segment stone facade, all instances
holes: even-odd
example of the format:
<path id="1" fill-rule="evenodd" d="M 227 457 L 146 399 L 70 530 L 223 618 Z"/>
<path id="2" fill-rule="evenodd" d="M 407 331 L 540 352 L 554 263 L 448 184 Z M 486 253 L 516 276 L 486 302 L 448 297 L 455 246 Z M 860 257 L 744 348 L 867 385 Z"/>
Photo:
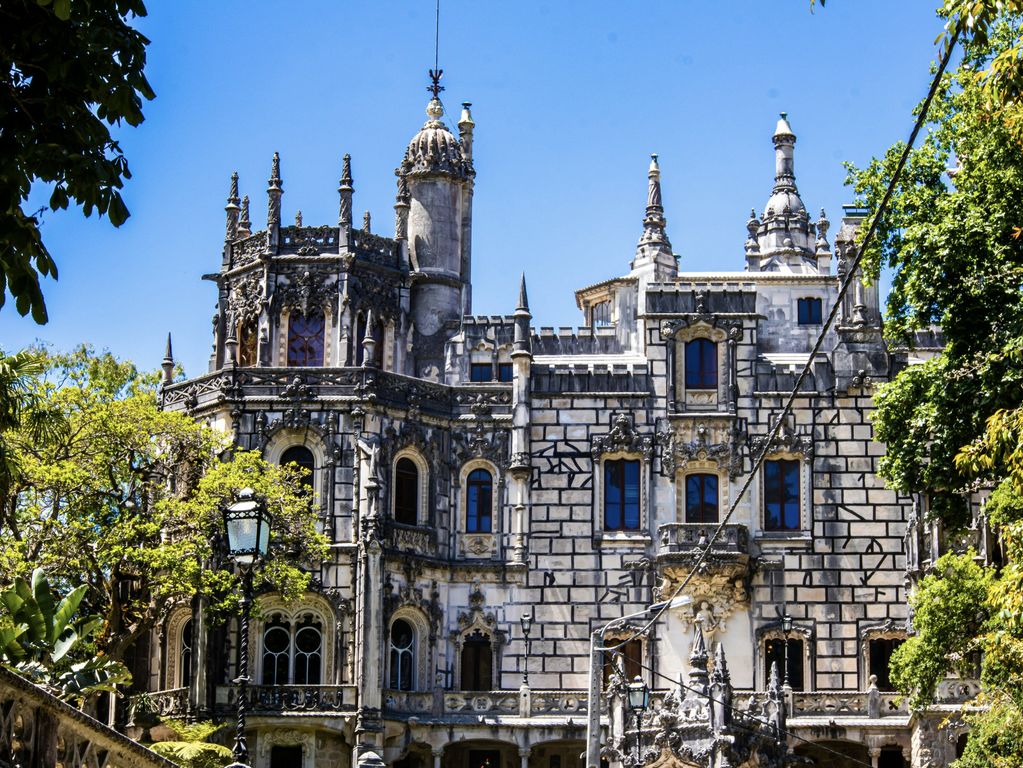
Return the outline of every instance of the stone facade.
<path id="1" fill-rule="evenodd" d="M 453 132 L 436 94 L 397 171 L 394 238 L 354 227 L 352 163 L 343 159 L 337 226 L 283 226 L 280 160 L 271 165 L 267 229 L 252 233 L 248 205 L 232 179 L 218 296 L 209 374 L 174 384 L 169 348 L 162 404 L 218 425 L 273 461 L 306 461 L 312 468 L 313 497 L 333 549 L 305 599 L 288 606 L 265 594 L 251 635 L 249 746 L 255 768 L 379 765 L 473 768 L 575 768 L 582 765 L 589 708 L 599 709 L 604 759 L 611 765 L 780 765 L 784 748 L 830 766 L 940 766 L 954 754 L 939 719 L 913 718 L 885 683 L 884 654 L 905 634 L 907 555 L 917 501 L 887 490 L 875 471 L 885 448 L 872 440 L 872 389 L 910 359 L 882 342 L 877 288 L 855 281 L 817 351 L 813 348 L 855 254 L 860 211 L 848 208 L 831 245 L 826 215 L 811 221 L 794 182 L 794 134 L 784 114 L 775 131 L 776 179 L 765 210 L 749 217 L 742 272 L 681 273 L 667 235 L 657 158 L 652 160 L 642 235 L 626 274 L 575 293 L 585 324 L 577 329 L 533 328 L 524 277 L 513 312 L 503 316 L 471 315 L 471 229 L 474 123 L 467 103 Z M 149 642 L 147 686 L 163 713 L 228 714 L 234 703 L 236 628 L 207 629 L 196 606 L 180 606 Z M 598 703 L 589 695 L 590 634 L 607 625 L 608 658 L 653 689 L 638 734 L 619 674 L 611 674 Z M 689 601 L 656 620 L 615 621 L 674 595 L 681 584 Z M 808 362 L 790 413 L 783 408 Z M 969 692 L 949 689 L 951 706 Z"/>

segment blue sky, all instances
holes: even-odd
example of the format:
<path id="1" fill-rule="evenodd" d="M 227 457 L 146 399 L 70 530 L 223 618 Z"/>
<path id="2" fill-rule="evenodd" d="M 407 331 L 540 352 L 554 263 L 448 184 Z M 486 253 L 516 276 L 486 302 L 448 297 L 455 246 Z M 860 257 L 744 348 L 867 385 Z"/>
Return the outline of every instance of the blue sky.
<path id="1" fill-rule="evenodd" d="M 849 197 L 841 161 L 864 162 L 909 134 L 912 108 L 926 91 L 941 21 L 933 15 L 937 0 L 833 0 L 811 15 L 808 0 L 737 0 L 733 2 L 499 2 L 488 0 L 442 0 L 440 46 L 448 117 L 456 121 L 460 101 L 474 103 L 476 181 L 473 242 L 474 312 L 499 315 L 514 310 L 519 271 L 526 271 L 535 325 L 578 325 L 573 290 L 626 272 L 642 227 L 648 153 L 659 152 L 669 236 L 685 270 L 741 269 L 749 209 L 761 212 L 774 179 L 771 135 L 779 111 L 787 111 L 796 135 L 796 182 L 811 214 L 824 207 L 835 223 Z M 147 74 L 157 93 L 140 128 L 117 131 L 133 172 L 124 196 L 133 216 L 121 229 L 74 211 L 47 214 L 43 234 L 60 267 L 60 280 L 44 284 L 51 321 L 42 327 L 16 315 L 11 300 L 0 312 L 0 346 L 9 351 L 40 339 L 62 350 L 84 341 L 150 368 L 158 367 L 167 331 L 174 335 L 176 357 L 191 375 L 206 372 L 216 292 L 201 276 L 218 268 L 224 229 L 223 209 L 231 171 L 240 172 L 242 193 L 251 195 L 253 225 L 265 222 L 265 190 L 273 151 L 281 152 L 286 222 L 301 208 L 306 225 L 336 222 L 340 158 L 352 153 L 357 220 L 369 208 L 376 233 L 393 234 L 394 168 L 425 117 L 427 69 L 433 65 L 434 0 L 278 3 L 150 0 L 150 16 L 138 24 L 151 41 Z M 46 201 L 42 190 L 30 201 L 37 207 Z"/>

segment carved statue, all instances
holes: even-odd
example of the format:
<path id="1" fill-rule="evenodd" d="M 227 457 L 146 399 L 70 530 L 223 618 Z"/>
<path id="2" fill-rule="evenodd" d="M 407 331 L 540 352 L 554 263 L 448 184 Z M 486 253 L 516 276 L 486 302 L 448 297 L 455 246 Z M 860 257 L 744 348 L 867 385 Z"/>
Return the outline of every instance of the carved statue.
<path id="1" fill-rule="evenodd" d="M 360 451 L 368 463 L 368 479 L 379 480 L 378 468 L 380 449 L 380 440 L 378 435 L 372 434 L 359 437 L 357 443 Z"/>

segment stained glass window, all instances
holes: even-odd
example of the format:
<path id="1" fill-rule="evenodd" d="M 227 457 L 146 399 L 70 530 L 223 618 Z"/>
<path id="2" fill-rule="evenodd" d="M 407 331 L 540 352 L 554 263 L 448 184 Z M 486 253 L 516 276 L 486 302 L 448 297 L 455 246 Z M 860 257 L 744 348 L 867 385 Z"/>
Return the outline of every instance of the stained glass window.
<path id="1" fill-rule="evenodd" d="M 322 366 L 324 355 L 324 341 L 325 321 L 322 313 L 317 313 L 306 315 L 295 313 L 288 318 L 288 353 L 287 362 L 288 366 Z"/>

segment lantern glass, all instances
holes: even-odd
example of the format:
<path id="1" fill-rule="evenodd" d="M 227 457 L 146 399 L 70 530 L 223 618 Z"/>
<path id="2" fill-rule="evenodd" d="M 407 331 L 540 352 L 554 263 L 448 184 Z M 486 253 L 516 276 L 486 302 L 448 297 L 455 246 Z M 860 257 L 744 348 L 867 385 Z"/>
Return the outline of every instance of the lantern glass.
<path id="1" fill-rule="evenodd" d="M 782 622 L 783 632 L 787 633 L 791 631 L 793 623 L 791 615 L 785 614 L 783 617 Z"/>
<path id="2" fill-rule="evenodd" d="M 629 705 L 632 710 L 645 710 L 649 702 L 649 689 L 646 685 L 638 674 L 628 686 L 628 699 Z"/>
<path id="3" fill-rule="evenodd" d="M 270 531 L 270 521 L 262 502 L 256 499 L 252 489 L 245 489 L 239 492 L 237 501 L 224 510 L 225 524 L 229 553 L 236 562 L 243 565 L 251 564 L 258 558 L 266 556 L 268 550 Z"/>
<path id="4" fill-rule="evenodd" d="M 529 635 L 533 618 L 532 613 L 523 613 L 520 618 L 521 627 L 525 636 Z"/>

